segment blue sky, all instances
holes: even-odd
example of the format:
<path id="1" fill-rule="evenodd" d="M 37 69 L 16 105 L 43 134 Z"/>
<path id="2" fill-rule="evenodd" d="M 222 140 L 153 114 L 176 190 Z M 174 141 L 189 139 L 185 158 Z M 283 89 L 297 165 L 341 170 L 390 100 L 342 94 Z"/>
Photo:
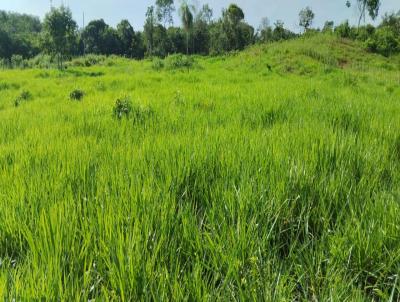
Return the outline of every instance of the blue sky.
<path id="1" fill-rule="evenodd" d="M 298 12 L 304 7 L 309 6 L 314 10 L 316 17 L 313 25 L 321 27 L 326 20 L 333 20 L 336 24 L 347 19 L 352 23 L 356 23 L 357 17 L 357 11 L 355 5 L 351 8 L 346 8 L 345 4 L 346 0 L 211 0 L 207 1 L 201 0 L 192 0 L 198 7 L 207 2 L 214 9 L 214 17 L 220 17 L 222 8 L 226 7 L 232 2 L 237 4 L 244 10 L 246 21 L 257 28 L 260 22 L 263 17 L 268 17 L 271 23 L 279 19 L 284 21 L 287 27 L 295 31 L 299 31 L 298 20 Z M 146 8 L 154 3 L 154 0 L 53 0 L 53 5 L 59 6 L 62 2 L 70 7 L 77 22 L 81 27 L 83 11 L 85 14 L 86 23 L 91 20 L 95 19 L 102 18 L 109 24 L 115 26 L 120 20 L 125 18 L 129 20 L 135 29 L 141 30 L 144 23 Z M 50 0 L 0 0 L 0 10 L 12 11 L 36 15 L 42 18 L 49 9 L 50 5 Z M 382 0 L 381 13 L 400 10 L 400 0 Z M 175 24 L 179 24 L 179 19 L 175 15 Z M 176 5 L 179 3 L 175 0 Z"/>

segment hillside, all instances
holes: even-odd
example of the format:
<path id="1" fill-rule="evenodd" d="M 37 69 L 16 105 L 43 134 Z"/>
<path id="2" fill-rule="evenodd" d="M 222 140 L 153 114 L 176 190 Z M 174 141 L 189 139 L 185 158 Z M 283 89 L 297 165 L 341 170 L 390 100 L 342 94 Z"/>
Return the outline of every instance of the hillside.
<path id="1" fill-rule="evenodd" d="M 165 300 L 356 301 L 397 301 L 400 297 L 400 57 L 385 57 L 368 53 L 356 42 L 318 35 L 289 41 L 251 47 L 242 52 L 216 57 L 194 57 L 194 62 L 178 55 L 162 60 L 132 61 L 118 57 L 100 58 L 92 67 L 76 67 L 90 63 L 88 58 L 75 59 L 64 72 L 48 69 L 7 70 L 0 73 L 0 300 L 17 300 Z M 85 93 L 80 101 L 69 99 L 75 89 Z"/>

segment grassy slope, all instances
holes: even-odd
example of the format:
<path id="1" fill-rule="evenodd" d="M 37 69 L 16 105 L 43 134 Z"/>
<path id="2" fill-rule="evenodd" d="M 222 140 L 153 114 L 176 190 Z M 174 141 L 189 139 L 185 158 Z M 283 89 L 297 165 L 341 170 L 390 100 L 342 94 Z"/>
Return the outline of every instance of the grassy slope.
<path id="1" fill-rule="evenodd" d="M 400 117 L 400 57 L 388 59 L 366 53 L 355 43 L 321 36 L 307 39 L 254 47 L 236 55 L 213 58 L 197 58 L 198 67 L 190 71 L 152 71 L 151 62 L 131 62 L 116 58 L 107 66 L 71 69 L 67 72 L 36 70 L 0 72 L 0 233 L 0 298 L 25 300 L 45 298 L 67 300 L 109 299 L 136 300 L 275 300 L 312 299 L 342 301 L 400 298 Z M 130 96 L 137 108 L 136 119 L 117 121 L 111 115 L 116 98 Z M 22 90 L 29 90 L 34 97 L 16 108 L 12 102 Z M 83 102 L 70 102 L 67 96 L 76 87 L 87 92 Z"/>

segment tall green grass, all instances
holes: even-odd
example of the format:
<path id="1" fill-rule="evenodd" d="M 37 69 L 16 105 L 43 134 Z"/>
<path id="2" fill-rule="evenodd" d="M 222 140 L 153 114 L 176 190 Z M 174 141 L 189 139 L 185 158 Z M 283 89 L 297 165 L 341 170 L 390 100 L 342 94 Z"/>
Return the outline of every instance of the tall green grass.
<path id="1" fill-rule="evenodd" d="M 255 47 L 235 55 L 211 58 L 196 58 L 196 68 L 169 68 L 154 70 L 153 62 L 132 62 L 117 59 L 109 66 L 71 67 L 65 72 L 46 70 L 5 71 L 0 73 L 0 299 L 8 301 L 54 300 L 69 301 L 205 300 L 318 301 L 398 301 L 400 297 L 400 116 L 399 61 L 364 53 L 357 45 L 327 37 L 318 37 Z M 130 99 L 131 113 L 115 118 L 116 99 Z M 70 101 L 70 95 L 75 89 L 85 92 L 81 102 Z M 30 92 L 30 98 L 15 107 L 14 101 L 24 91 Z"/>

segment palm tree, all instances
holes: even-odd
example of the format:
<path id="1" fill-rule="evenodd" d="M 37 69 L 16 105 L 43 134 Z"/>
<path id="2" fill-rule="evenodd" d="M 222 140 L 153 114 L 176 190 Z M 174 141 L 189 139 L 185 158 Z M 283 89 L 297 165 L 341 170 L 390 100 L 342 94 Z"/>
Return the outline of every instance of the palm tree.
<path id="1" fill-rule="evenodd" d="M 193 25 L 193 15 L 189 6 L 187 2 L 185 1 L 183 1 L 179 11 L 181 18 L 182 23 L 184 28 L 186 32 L 186 40 L 187 52 L 187 56 L 189 53 L 189 35 Z"/>

